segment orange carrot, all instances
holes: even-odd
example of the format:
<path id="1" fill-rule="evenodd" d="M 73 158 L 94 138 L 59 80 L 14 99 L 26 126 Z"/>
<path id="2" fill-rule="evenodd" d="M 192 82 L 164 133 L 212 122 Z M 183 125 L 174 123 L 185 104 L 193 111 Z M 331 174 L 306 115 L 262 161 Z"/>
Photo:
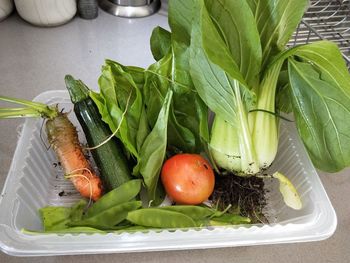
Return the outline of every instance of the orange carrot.
<path id="1" fill-rule="evenodd" d="M 89 163 L 86 159 L 84 155 L 78 139 L 77 131 L 73 125 L 69 120 L 66 113 L 60 113 L 56 107 L 47 105 L 42 103 L 29 101 L 25 100 L 0 96 L 0 101 L 16 103 L 27 107 L 21 108 L 0 108 L 0 118 L 41 117 L 47 119 L 46 128 L 49 143 L 53 148 L 58 158 L 61 163 L 67 178 L 70 178 L 75 187 L 83 197 L 90 198 L 95 201 L 101 197 L 103 189 L 101 180 L 93 171 Z"/>
<path id="2" fill-rule="evenodd" d="M 58 116 L 46 122 L 46 129 L 49 143 L 53 148 L 64 170 L 76 188 L 83 197 L 90 198 L 95 201 L 101 197 L 102 193 L 102 183 L 99 177 L 93 173 L 92 169 L 88 161 L 86 160 L 79 142 L 77 132 L 75 128 L 64 113 L 59 113 Z"/>

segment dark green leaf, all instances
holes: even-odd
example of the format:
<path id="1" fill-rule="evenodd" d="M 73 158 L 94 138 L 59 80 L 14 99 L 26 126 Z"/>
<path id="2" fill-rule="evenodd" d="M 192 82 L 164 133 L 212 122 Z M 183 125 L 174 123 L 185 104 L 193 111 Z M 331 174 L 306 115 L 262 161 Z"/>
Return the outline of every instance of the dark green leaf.
<path id="1" fill-rule="evenodd" d="M 203 45 L 210 60 L 223 68 L 228 73 L 231 71 L 230 67 L 238 67 L 244 78 L 250 87 L 256 87 L 259 82 L 259 76 L 262 57 L 262 53 L 260 44 L 259 33 L 252 13 L 246 1 L 209 0 L 204 0 L 210 16 L 202 16 L 202 31 L 206 33 L 203 36 Z M 235 61 L 235 65 L 229 65 L 233 62 L 228 61 L 231 57 Z M 214 31 L 210 18 L 214 23 L 216 30 Z M 227 50 L 223 49 L 223 44 L 220 42 L 223 41 Z M 219 36 L 221 34 L 221 40 Z"/>
<path id="2" fill-rule="evenodd" d="M 171 53 L 169 53 L 159 61 L 151 65 L 147 70 L 145 74 L 145 82 L 144 86 L 143 91 L 144 102 L 147 107 L 147 116 L 150 126 L 153 127 L 158 117 L 159 112 L 163 104 L 164 99 L 171 85 L 171 79 L 168 77 L 171 76 L 172 58 Z"/>
<path id="3" fill-rule="evenodd" d="M 206 20 L 206 33 L 209 32 L 215 33 L 217 39 L 218 35 L 203 4 L 198 7 L 198 11 L 197 19 L 193 23 L 191 45 L 191 52 L 190 57 L 191 61 L 190 68 L 192 78 L 199 94 L 203 101 L 208 105 L 211 110 L 226 120 L 235 125 L 233 121 L 236 117 L 237 113 L 237 96 L 239 96 L 239 100 L 244 97 L 247 104 L 254 103 L 254 94 L 250 91 L 231 78 L 233 75 L 236 80 L 238 79 L 241 83 L 246 83 L 238 70 L 233 68 L 229 69 L 231 73 L 230 75 L 222 68 L 210 61 L 203 48 L 203 37 L 204 31 L 201 23 Z M 217 42 L 215 48 L 221 48 L 226 51 L 227 49 L 222 42 Z M 229 60 L 234 63 L 233 59 Z"/>
<path id="4" fill-rule="evenodd" d="M 174 91 L 173 104 L 174 114 L 174 127 L 178 129 L 187 147 L 183 148 L 179 143 L 174 145 L 188 152 L 198 152 L 203 151 L 203 136 L 208 133 L 208 126 L 205 126 L 208 116 L 206 107 L 196 92 L 190 74 L 190 51 L 192 24 L 192 20 L 196 6 L 196 1 L 179 0 L 169 2 L 169 24 L 172 31 L 171 37 L 172 53 L 172 69 L 169 77 L 172 81 L 172 87 Z M 174 141 L 179 141 L 174 135 L 169 137 L 173 137 Z"/>
<path id="5" fill-rule="evenodd" d="M 133 67 L 125 67 L 117 63 L 107 59 L 106 64 L 103 68 L 101 77 L 99 78 L 100 94 L 93 93 L 89 94 L 97 106 L 104 122 L 108 124 L 112 132 L 114 132 L 120 124 L 120 127 L 117 136 L 122 142 L 126 149 L 134 156 L 138 159 L 138 152 L 144 140 L 149 133 L 149 129 L 146 118 L 142 95 L 140 91 L 144 81 L 144 74 L 141 68 Z"/>
<path id="6" fill-rule="evenodd" d="M 291 100 L 290 88 L 289 83 L 279 88 L 278 89 L 276 97 L 276 107 L 278 112 L 290 113 L 293 111 L 291 101 Z"/>
<path id="7" fill-rule="evenodd" d="M 169 115 L 168 140 L 168 144 L 186 152 L 192 152 L 201 151 L 200 129 L 204 129 L 204 127 L 200 127 L 200 121 L 207 118 L 207 113 L 204 106 L 202 104 L 202 108 L 198 108 L 200 99 L 196 93 L 187 87 L 178 88 L 184 84 L 178 83 L 174 80 L 176 70 L 173 70 L 174 66 L 174 59 L 171 53 L 168 53 L 164 58 L 150 66 L 146 73 L 146 82 L 143 90 L 146 104 L 147 106 L 147 114 L 151 126 L 153 126 L 155 122 L 166 93 L 168 89 L 172 89 L 174 93 Z M 187 89 L 187 93 L 183 91 Z"/>
<path id="8" fill-rule="evenodd" d="M 168 13 L 169 21 L 169 25 L 171 29 L 172 35 L 171 37 L 173 42 L 179 43 L 187 47 L 190 45 L 191 35 L 192 25 L 191 27 L 193 16 L 193 12 L 196 6 L 196 1 L 180 0 L 174 1 L 169 1 L 169 15 Z"/>
<path id="9" fill-rule="evenodd" d="M 171 103 L 173 91 L 169 90 L 166 96 L 162 107 L 159 113 L 158 118 L 151 132 L 145 140 L 141 148 L 140 155 L 139 163 L 137 168 L 143 177 L 148 191 L 148 196 L 150 200 L 154 200 L 157 185 L 159 176 L 163 162 L 165 157 L 167 142 L 167 131 L 169 111 Z"/>
<path id="10" fill-rule="evenodd" d="M 315 53 L 311 50 L 305 56 L 314 58 L 311 63 L 298 62 L 290 57 L 289 62 L 289 74 L 294 115 L 296 120 L 298 130 L 311 159 L 316 167 L 328 172 L 336 172 L 350 165 L 350 123 L 346 120 L 350 120 L 350 77 L 346 71 L 346 67 L 339 53 L 334 50 L 328 50 L 322 53 Z"/>
<path id="11" fill-rule="evenodd" d="M 259 31 L 262 48 L 263 65 L 266 66 L 271 58 L 282 50 L 284 50 L 286 45 L 295 31 L 302 18 L 305 11 L 308 6 L 309 2 L 308 0 L 288 0 L 290 1 L 282 0 L 247 0 L 255 16 L 256 23 Z"/>
<path id="12" fill-rule="evenodd" d="M 156 61 L 158 61 L 165 56 L 168 52 L 170 48 L 171 44 L 171 36 L 170 32 L 159 26 L 158 26 L 153 29 L 150 41 L 151 49 L 153 56 Z"/>

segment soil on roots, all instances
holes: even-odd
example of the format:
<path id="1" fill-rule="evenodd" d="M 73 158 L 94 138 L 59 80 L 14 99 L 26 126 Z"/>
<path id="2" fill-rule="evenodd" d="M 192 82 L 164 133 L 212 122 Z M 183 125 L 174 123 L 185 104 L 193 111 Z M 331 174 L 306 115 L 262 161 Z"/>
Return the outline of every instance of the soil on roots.
<path id="1" fill-rule="evenodd" d="M 242 177 L 231 174 L 225 175 L 216 175 L 215 189 L 211 197 L 212 202 L 217 205 L 220 210 L 224 210 L 227 206 L 232 205 L 230 212 L 239 212 L 243 216 L 249 217 L 252 221 L 252 223 L 268 223 L 267 217 L 264 215 L 263 210 L 266 204 L 264 185 L 263 179 L 255 177 Z"/>

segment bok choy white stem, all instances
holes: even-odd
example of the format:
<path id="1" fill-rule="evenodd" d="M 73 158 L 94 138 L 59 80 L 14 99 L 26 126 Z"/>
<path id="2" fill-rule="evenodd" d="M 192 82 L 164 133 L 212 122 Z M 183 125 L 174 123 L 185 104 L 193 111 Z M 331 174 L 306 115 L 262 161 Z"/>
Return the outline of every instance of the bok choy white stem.
<path id="1" fill-rule="evenodd" d="M 211 133 L 210 148 L 212 156 L 218 166 L 227 170 L 235 172 L 243 176 L 253 175 L 259 172 L 259 166 L 256 157 L 254 146 L 248 121 L 248 115 L 247 110 L 244 104 L 238 81 L 234 80 L 232 85 L 236 96 L 234 103 L 236 107 L 236 113 L 231 121 L 235 126 L 232 125 L 218 115 L 215 118 Z"/>
<path id="2" fill-rule="evenodd" d="M 258 164 L 260 169 L 266 169 L 271 165 L 277 153 L 278 145 L 278 118 L 273 114 L 267 112 L 275 113 L 275 99 L 277 83 L 283 61 L 273 64 L 272 68 L 268 70 L 263 79 L 258 91 L 257 111 L 250 113 L 251 123 L 253 123 L 252 131 L 252 138 L 256 153 Z"/>

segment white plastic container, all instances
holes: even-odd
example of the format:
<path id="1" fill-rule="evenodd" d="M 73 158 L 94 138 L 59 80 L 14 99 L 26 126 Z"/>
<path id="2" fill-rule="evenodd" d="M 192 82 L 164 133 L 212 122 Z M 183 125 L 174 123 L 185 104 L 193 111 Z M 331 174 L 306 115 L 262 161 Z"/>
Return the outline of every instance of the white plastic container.
<path id="1" fill-rule="evenodd" d="M 49 234 L 28 235 L 21 232 L 22 228 L 34 230 L 41 230 L 42 226 L 38 213 L 38 209 L 46 205 L 69 205 L 81 197 L 75 192 L 70 182 L 63 179 L 60 170 L 55 166 L 56 160 L 53 152 L 46 149 L 40 135 L 42 120 L 38 119 L 28 119 L 25 123 L 0 200 L 0 248 L 5 253 L 18 256 L 59 255 L 108 253 L 122 252 L 189 249 L 242 246 L 283 243 L 314 241 L 326 239 L 334 233 L 337 223 L 336 215 L 318 176 L 299 140 L 293 123 L 282 122 L 278 157 L 271 168 L 272 171 L 278 170 L 288 176 L 300 193 L 303 203 L 303 208 L 297 212 L 285 206 L 274 182 L 266 181 L 266 186 L 270 191 L 267 208 L 271 223 L 267 225 L 259 225 L 220 227 L 170 231 L 166 230 L 159 232 L 154 231 L 116 234 L 67 234 L 63 235 Z M 34 100 L 51 104 L 57 104 L 67 112 L 72 108 L 67 91 L 49 91 L 41 94 Z M 74 114 L 70 114 L 70 119 L 78 126 Z M 59 193 L 64 190 L 69 195 L 60 197 Z"/>

